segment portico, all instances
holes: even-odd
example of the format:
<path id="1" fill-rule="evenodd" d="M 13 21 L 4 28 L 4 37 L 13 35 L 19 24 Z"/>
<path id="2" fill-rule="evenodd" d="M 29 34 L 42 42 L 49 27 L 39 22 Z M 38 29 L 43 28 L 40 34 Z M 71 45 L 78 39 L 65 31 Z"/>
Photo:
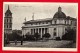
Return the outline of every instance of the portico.
<path id="1" fill-rule="evenodd" d="M 48 33 L 48 28 L 30 28 L 32 29 L 28 29 L 22 30 L 25 32 L 21 34 L 26 35 L 27 34 L 34 35 L 35 33 L 39 33 L 37 34 L 41 35 L 40 37 L 42 38 L 42 34 L 43 35 L 46 33 Z"/>

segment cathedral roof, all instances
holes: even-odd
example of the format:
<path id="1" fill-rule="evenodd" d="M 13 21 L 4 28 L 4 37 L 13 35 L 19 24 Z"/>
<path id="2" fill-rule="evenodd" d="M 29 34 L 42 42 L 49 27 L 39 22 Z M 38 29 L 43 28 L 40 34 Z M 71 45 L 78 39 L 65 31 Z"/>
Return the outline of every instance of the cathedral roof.
<path id="1" fill-rule="evenodd" d="M 62 11 L 61 13 L 57 12 L 55 13 L 53 18 L 66 18 L 66 16 Z"/>
<path id="2" fill-rule="evenodd" d="M 67 16 L 66 19 L 69 20 L 75 20 L 77 19 L 69 16 Z"/>
<path id="3" fill-rule="evenodd" d="M 47 19 L 43 19 L 31 20 L 23 23 L 25 24 L 26 22 L 26 24 L 29 23 L 33 23 L 40 22 L 51 21 L 53 19 L 51 18 L 45 18 Z"/>
<path id="4" fill-rule="evenodd" d="M 66 18 L 66 16 L 64 12 L 63 13 L 61 7 L 58 7 L 58 12 L 55 13 L 53 17 L 54 18 L 59 18 L 57 19 L 62 18 Z"/>

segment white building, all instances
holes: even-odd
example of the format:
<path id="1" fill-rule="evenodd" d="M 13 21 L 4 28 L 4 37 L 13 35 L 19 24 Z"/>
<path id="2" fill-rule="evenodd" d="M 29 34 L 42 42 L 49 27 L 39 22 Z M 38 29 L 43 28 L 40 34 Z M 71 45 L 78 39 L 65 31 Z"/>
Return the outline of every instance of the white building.
<path id="1" fill-rule="evenodd" d="M 66 16 L 64 12 L 62 12 L 62 8 L 60 7 L 58 7 L 58 11 L 54 14 L 53 18 L 49 18 L 43 19 L 33 20 L 27 21 L 23 23 L 25 25 L 23 26 L 22 27 L 22 35 L 24 35 L 28 34 L 35 35 L 33 34 L 37 32 L 40 36 L 41 34 L 41 39 L 42 37 L 42 35 L 46 33 L 48 33 L 52 36 L 50 38 L 56 39 L 54 38 L 58 37 L 62 38 L 62 34 L 63 36 L 66 32 L 66 30 L 68 27 L 72 28 L 76 28 L 76 24 L 77 20 L 76 19 L 69 16 Z"/>

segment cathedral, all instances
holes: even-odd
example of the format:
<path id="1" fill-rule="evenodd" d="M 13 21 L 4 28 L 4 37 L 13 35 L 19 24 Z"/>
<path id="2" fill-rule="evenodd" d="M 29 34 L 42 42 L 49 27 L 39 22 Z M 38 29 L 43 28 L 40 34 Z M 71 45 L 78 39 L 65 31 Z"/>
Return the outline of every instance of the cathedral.
<path id="1" fill-rule="evenodd" d="M 4 23 L 4 34 L 8 35 L 12 33 L 12 11 L 11 13 L 10 9 L 8 4 L 8 8 L 6 12 L 5 11 Z"/>
<path id="2" fill-rule="evenodd" d="M 48 33 L 52 36 L 49 38 L 55 39 L 56 37 L 60 37 L 62 40 L 62 36 L 67 32 L 65 31 L 69 28 L 76 29 L 76 27 L 77 19 L 75 18 L 69 17 L 71 16 L 65 16 L 67 15 L 63 12 L 61 7 L 58 7 L 58 11 L 54 14 L 53 18 L 40 19 L 34 20 L 26 21 L 22 24 L 24 24 L 24 26 L 22 26 L 22 35 L 27 35 L 25 34 L 30 35 L 30 34 L 33 35 L 37 32 L 40 36 L 42 38 L 45 33 Z"/>

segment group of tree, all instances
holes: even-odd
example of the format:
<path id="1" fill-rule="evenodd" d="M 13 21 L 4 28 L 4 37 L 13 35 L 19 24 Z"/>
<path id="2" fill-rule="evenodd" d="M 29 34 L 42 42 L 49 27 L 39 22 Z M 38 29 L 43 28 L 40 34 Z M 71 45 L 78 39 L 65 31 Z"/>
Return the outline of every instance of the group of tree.
<path id="1" fill-rule="evenodd" d="M 17 33 L 16 32 L 12 32 L 12 34 L 4 34 L 4 40 L 6 37 L 7 40 L 12 41 L 17 40 L 21 40 L 21 36 Z"/>
<path id="2" fill-rule="evenodd" d="M 76 30 L 72 29 L 68 29 L 70 30 L 67 30 L 67 34 L 66 32 L 62 37 L 63 40 L 71 40 L 75 42 L 76 42 Z"/>
<path id="3" fill-rule="evenodd" d="M 43 38 L 40 37 L 39 33 L 35 33 L 34 35 L 27 35 L 26 33 L 25 37 L 26 36 L 25 40 L 33 40 L 31 41 L 35 40 L 39 40 L 45 38 L 48 39 L 51 35 L 49 33 L 45 33 L 42 37 Z"/>

